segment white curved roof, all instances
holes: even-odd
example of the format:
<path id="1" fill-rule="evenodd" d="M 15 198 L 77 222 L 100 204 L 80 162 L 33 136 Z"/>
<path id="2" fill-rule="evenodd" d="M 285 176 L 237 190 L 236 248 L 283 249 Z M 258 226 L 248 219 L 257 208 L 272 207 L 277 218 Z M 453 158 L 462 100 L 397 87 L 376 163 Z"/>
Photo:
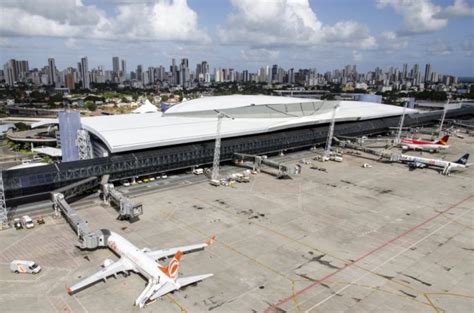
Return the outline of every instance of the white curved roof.
<path id="1" fill-rule="evenodd" d="M 368 102 L 348 101 L 322 101 L 310 99 L 264 96 L 242 96 L 238 95 L 196 99 L 178 105 L 172 108 L 180 107 L 171 115 L 159 113 L 114 115 L 81 118 L 82 127 L 102 140 L 111 153 L 115 153 L 215 139 L 217 118 L 216 110 L 224 112 L 233 118 L 223 118 L 222 123 L 222 138 L 270 132 L 302 126 L 330 123 L 334 106 L 339 104 L 339 109 L 336 113 L 336 122 L 362 120 L 401 115 L 404 111 L 401 107 Z M 407 113 L 418 112 L 415 110 L 407 109 Z M 252 102 L 256 106 L 249 106 Z"/>
<path id="2" fill-rule="evenodd" d="M 306 103 L 317 102 L 321 100 L 303 98 L 287 97 L 260 95 L 230 95 L 226 96 L 203 97 L 191 100 L 177 104 L 167 110 L 165 114 L 176 113 L 191 112 L 213 110 L 218 110 L 242 107 L 256 105 L 275 104 Z"/>

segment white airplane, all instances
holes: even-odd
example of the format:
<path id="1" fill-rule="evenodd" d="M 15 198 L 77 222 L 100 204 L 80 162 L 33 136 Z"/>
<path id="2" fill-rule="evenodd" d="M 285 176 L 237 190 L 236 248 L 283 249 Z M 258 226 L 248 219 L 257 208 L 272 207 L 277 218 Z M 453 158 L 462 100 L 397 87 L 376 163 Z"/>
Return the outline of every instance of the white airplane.
<path id="1" fill-rule="evenodd" d="M 410 169 L 422 168 L 431 167 L 442 169 L 442 175 L 449 175 L 452 170 L 464 169 L 472 164 L 466 164 L 469 157 L 468 152 L 459 159 L 455 161 L 448 161 L 440 159 L 432 159 L 413 156 L 407 155 L 400 155 L 400 161 L 408 164 Z"/>
<path id="2" fill-rule="evenodd" d="M 433 141 L 429 141 L 413 139 L 409 138 L 401 138 L 399 145 L 403 150 L 417 150 L 424 151 L 437 152 L 441 150 L 446 150 L 450 147 L 447 143 L 450 135 L 446 135 L 441 138 L 437 140 Z"/>
<path id="3" fill-rule="evenodd" d="M 214 275 L 208 274 L 184 277 L 180 278 L 177 277 L 180 259 L 184 253 L 190 253 L 202 250 L 206 247 L 210 246 L 215 240 L 215 235 L 205 243 L 153 251 L 147 248 L 140 249 L 121 236 L 109 230 L 102 230 L 106 237 L 106 241 L 109 248 L 114 252 L 121 257 L 117 262 L 107 259 L 102 263 L 103 268 L 99 271 L 67 289 L 68 294 L 72 295 L 81 290 L 101 280 L 105 282 L 108 277 L 121 272 L 127 277 L 130 271 L 141 274 L 148 280 L 148 284 L 135 301 L 135 305 L 142 308 L 148 303 L 168 293 L 186 286 L 203 280 Z M 167 267 L 163 267 L 156 261 L 173 256 Z"/>

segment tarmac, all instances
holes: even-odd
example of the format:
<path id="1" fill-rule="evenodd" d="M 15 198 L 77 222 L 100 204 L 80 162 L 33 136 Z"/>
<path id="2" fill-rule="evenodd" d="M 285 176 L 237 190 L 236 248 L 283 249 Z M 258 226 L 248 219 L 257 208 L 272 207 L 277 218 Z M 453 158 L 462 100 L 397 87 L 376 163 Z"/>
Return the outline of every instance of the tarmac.
<path id="1" fill-rule="evenodd" d="M 432 169 L 408 170 L 407 165 L 376 162 L 372 157 L 363 158 L 346 154 L 342 163 L 312 161 L 313 165 L 326 168 L 327 172 L 310 169 L 310 165 L 302 164 L 302 173 L 292 179 L 281 180 L 264 173 L 252 175 L 250 183 L 237 184 L 232 187 L 213 187 L 205 181 L 189 175 L 189 183 L 169 184 L 164 189 L 139 185 L 148 192 L 134 193 L 134 186 L 124 190 L 143 203 L 144 213 L 135 224 L 116 220 L 117 212 L 97 199 L 83 205 L 77 213 L 89 222 L 91 229 L 108 228 L 120 234 L 139 247 L 157 249 L 203 242 L 214 234 L 218 237 L 212 246 L 203 251 L 183 256 L 179 272 L 182 276 L 215 273 L 211 278 L 163 297 L 141 309 L 132 305 L 147 283 L 140 275 L 110 277 L 70 297 L 65 289 L 98 270 L 105 258 L 118 259 L 109 249 L 82 251 L 75 247 L 76 236 L 63 218 L 45 217 L 46 224 L 27 230 L 10 229 L 0 232 L 0 308 L 5 312 L 294 312 L 474 312 L 474 240 L 474 177 L 472 168 L 445 177 Z M 455 160 L 466 151 L 471 153 L 470 163 L 474 157 L 474 137 L 456 138 L 450 138 L 451 149 L 445 154 L 422 155 Z M 42 266 L 42 272 L 36 275 L 14 274 L 9 271 L 9 262 L 14 259 L 34 260 Z M 295 164 L 302 158 L 311 160 L 315 153 L 303 151 L 276 158 Z M 362 163 L 370 163 L 373 168 L 363 168 Z"/>

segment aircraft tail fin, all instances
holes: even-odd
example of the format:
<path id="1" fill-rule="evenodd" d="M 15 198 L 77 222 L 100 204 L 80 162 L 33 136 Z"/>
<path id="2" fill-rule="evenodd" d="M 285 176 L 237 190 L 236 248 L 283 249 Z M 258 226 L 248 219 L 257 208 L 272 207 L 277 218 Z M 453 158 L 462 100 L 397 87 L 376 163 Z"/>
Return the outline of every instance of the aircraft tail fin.
<path id="1" fill-rule="evenodd" d="M 467 154 L 464 154 L 461 158 L 454 162 L 455 163 L 459 164 L 466 165 L 470 154 L 469 153 L 465 153 Z"/>
<path id="2" fill-rule="evenodd" d="M 205 242 L 207 245 L 208 246 L 212 245 L 215 241 L 216 239 L 216 235 L 213 235 L 210 239 Z"/>
<path id="3" fill-rule="evenodd" d="M 435 144 L 446 145 L 447 145 L 448 139 L 449 139 L 449 135 L 447 135 L 449 134 L 445 135 L 441 138 L 435 142 Z"/>
<path id="4" fill-rule="evenodd" d="M 176 254 L 166 267 L 159 267 L 160 270 L 171 279 L 176 280 L 178 272 L 180 260 L 183 254 L 183 252 L 181 251 L 177 251 Z"/>

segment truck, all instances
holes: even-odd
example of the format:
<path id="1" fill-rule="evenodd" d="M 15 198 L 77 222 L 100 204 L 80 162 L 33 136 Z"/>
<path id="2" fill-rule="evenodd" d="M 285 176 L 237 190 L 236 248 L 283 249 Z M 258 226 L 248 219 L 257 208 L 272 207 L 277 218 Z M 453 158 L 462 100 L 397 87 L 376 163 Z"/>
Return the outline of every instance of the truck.
<path id="1" fill-rule="evenodd" d="M 38 264 L 33 261 L 21 260 L 13 260 L 10 264 L 10 268 L 11 272 L 17 273 L 25 273 L 36 274 L 40 272 L 41 268 Z"/>
<path id="2" fill-rule="evenodd" d="M 34 228 L 34 223 L 32 219 L 27 215 L 23 215 L 25 216 L 22 216 L 20 221 L 21 221 L 22 226 L 27 229 Z"/>

